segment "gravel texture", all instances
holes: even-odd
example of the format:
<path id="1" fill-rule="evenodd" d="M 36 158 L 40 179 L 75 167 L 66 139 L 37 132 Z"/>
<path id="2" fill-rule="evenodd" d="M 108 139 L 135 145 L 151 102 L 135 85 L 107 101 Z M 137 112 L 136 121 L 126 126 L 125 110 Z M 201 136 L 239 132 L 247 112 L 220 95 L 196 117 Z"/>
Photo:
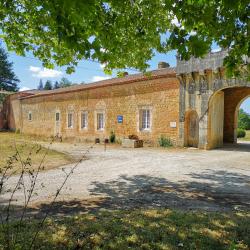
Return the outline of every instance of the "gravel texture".
<path id="1" fill-rule="evenodd" d="M 66 183 L 52 210 L 56 214 L 67 214 L 73 212 L 84 212 L 91 210 L 103 208 L 108 209 L 147 208 L 160 207 L 195 210 L 199 209 L 211 211 L 220 211 L 240 209 L 249 210 L 250 206 L 250 144 L 239 144 L 238 146 L 208 151 L 193 149 L 170 149 L 150 148 L 126 149 L 116 146 L 108 146 L 105 152 L 103 145 L 95 145 L 87 155 L 86 159 L 78 165 Z M 36 195 L 32 198 L 30 212 L 36 212 L 48 208 L 48 204 L 53 198 L 58 188 L 65 178 L 65 171 L 69 172 L 74 164 L 40 173 L 38 177 L 35 191 Z M 83 144 L 54 143 L 51 148 L 65 152 L 79 158 L 91 145 Z M 0 197 L 0 205 L 6 205 L 11 192 L 19 176 L 14 176 L 9 179 L 3 193 Z M 21 187 L 15 194 L 13 205 L 18 208 L 23 205 L 23 191 Z M 29 183 L 29 178 L 25 176 L 25 183 Z"/>

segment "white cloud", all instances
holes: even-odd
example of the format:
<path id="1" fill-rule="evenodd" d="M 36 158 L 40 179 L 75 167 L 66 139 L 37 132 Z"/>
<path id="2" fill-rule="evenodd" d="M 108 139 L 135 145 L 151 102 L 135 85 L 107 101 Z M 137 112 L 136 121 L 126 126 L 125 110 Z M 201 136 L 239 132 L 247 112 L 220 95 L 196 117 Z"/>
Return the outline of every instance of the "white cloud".
<path id="1" fill-rule="evenodd" d="M 210 51 L 214 53 L 216 52 L 220 52 L 221 50 L 221 48 L 215 48 Z"/>
<path id="2" fill-rule="evenodd" d="M 171 23 L 176 26 L 178 27 L 182 26 L 181 25 L 178 20 L 177 17 L 173 17 L 175 18 L 171 20 Z"/>
<path id="3" fill-rule="evenodd" d="M 30 66 L 29 69 L 31 72 L 38 72 L 42 69 L 40 67 Z"/>
<path id="4" fill-rule="evenodd" d="M 100 64 L 100 68 L 103 69 L 105 68 L 106 64 L 104 63 L 102 64 Z"/>
<path id="5" fill-rule="evenodd" d="M 63 75 L 63 72 L 61 71 L 50 69 L 37 67 L 31 66 L 30 65 L 29 70 L 33 73 L 32 75 L 33 77 L 42 78 L 54 78 L 59 77 Z"/>
<path id="6" fill-rule="evenodd" d="M 191 36 L 193 36 L 197 35 L 197 32 L 196 31 L 192 31 L 188 34 Z"/>
<path id="7" fill-rule="evenodd" d="M 27 87 L 23 86 L 25 87 L 21 87 L 19 91 L 24 91 L 31 90 L 29 89 L 31 88 Z"/>
<path id="8" fill-rule="evenodd" d="M 104 69 L 108 64 L 107 62 L 105 63 L 100 64 L 100 67 L 103 71 Z"/>
<path id="9" fill-rule="evenodd" d="M 95 82 L 105 80 L 110 79 L 110 76 L 93 76 L 91 80 L 93 82 Z"/>

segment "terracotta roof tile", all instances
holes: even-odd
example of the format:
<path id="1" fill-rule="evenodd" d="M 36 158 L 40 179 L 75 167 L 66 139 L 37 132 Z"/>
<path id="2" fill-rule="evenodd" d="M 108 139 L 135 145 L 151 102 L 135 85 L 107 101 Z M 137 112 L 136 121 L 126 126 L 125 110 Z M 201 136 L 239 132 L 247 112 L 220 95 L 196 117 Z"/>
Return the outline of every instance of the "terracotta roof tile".
<path id="1" fill-rule="evenodd" d="M 72 92 L 78 91 L 86 89 L 96 88 L 108 86 L 113 85 L 125 84 L 145 80 L 155 79 L 159 78 L 168 77 L 175 77 L 176 73 L 175 68 L 168 68 L 164 69 L 160 69 L 156 70 L 150 72 L 150 75 L 146 75 L 141 73 L 140 74 L 128 75 L 124 77 L 120 78 L 114 78 L 100 81 L 86 84 L 75 85 L 73 86 L 51 90 L 35 91 L 31 93 L 33 91 L 26 91 L 34 95 L 24 96 L 26 97 L 21 97 L 21 99 L 32 98 L 42 96 L 58 94 Z"/>

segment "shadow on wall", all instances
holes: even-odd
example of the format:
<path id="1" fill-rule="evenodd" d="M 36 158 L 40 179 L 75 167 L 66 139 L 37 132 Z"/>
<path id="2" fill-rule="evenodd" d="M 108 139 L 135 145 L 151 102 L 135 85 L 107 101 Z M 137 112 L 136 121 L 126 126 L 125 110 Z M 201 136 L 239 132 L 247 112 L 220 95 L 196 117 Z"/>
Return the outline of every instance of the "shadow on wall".
<path id="1" fill-rule="evenodd" d="M 57 201 L 51 209 L 49 204 L 38 204 L 29 209 L 28 215 L 40 217 L 50 208 L 49 214 L 53 216 L 65 216 L 77 213 L 96 212 L 103 208 L 113 210 L 119 209 L 162 208 L 170 208 L 184 210 L 184 211 L 191 210 L 222 211 L 230 211 L 236 209 L 249 210 L 250 204 L 249 181 L 249 176 L 232 172 L 222 171 L 215 171 L 207 170 L 207 172 L 200 174 L 189 174 L 194 181 L 171 182 L 164 178 L 153 177 L 145 175 L 129 176 L 122 175 L 119 179 L 111 181 L 105 183 L 97 182 L 92 183 L 93 188 L 90 189 L 91 198 L 83 200 Z M 21 207 L 13 207 L 17 214 Z M 5 203 L 2 200 L 0 205 Z M 81 188 L 79 182 L 79 189 Z"/>

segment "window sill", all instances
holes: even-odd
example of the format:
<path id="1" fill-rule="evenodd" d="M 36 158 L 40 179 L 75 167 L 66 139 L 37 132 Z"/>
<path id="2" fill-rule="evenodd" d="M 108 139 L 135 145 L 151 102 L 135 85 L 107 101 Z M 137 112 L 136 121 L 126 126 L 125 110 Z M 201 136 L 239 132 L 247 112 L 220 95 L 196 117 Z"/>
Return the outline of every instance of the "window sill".
<path id="1" fill-rule="evenodd" d="M 100 132 L 104 132 L 104 129 L 98 129 L 95 131 Z"/>
<path id="2" fill-rule="evenodd" d="M 151 133 L 153 131 L 150 129 L 140 129 L 140 132 L 145 133 Z"/>
<path id="3" fill-rule="evenodd" d="M 80 131 L 85 132 L 89 129 L 87 128 L 80 128 Z"/>

